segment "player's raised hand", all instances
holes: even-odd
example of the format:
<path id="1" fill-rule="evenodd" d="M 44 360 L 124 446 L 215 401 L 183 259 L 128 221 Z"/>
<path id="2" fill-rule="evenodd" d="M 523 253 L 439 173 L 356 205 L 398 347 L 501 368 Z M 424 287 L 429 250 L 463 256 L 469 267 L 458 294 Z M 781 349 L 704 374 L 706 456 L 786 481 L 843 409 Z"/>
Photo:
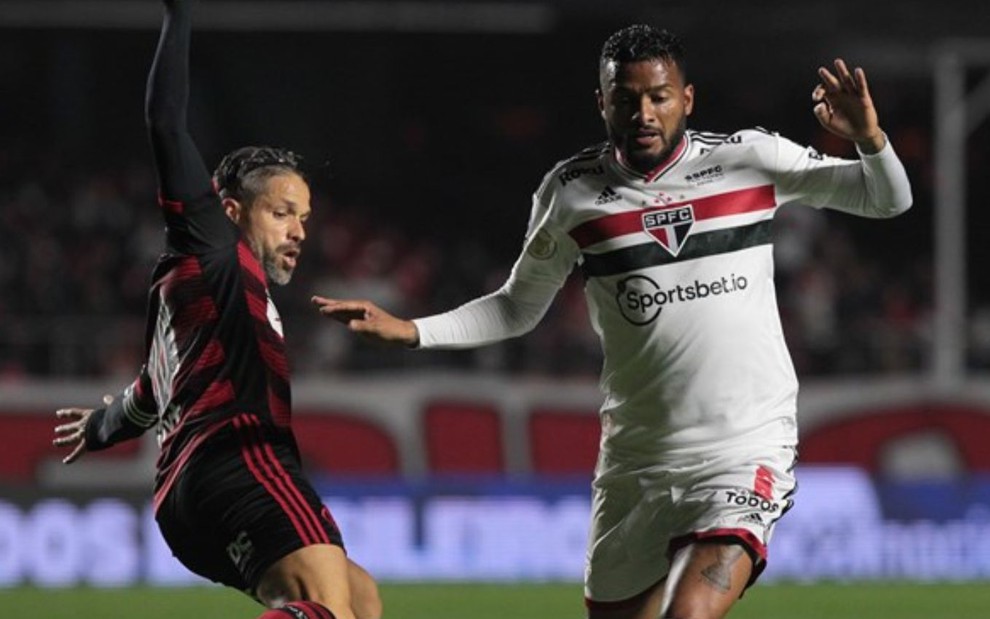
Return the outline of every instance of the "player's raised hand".
<path id="1" fill-rule="evenodd" d="M 321 314 L 344 324 L 351 331 L 383 342 L 411 346 L 418 345 L 418 333 L 414 324 L 410 321 L 395 317 L 371 302 L 364 300 L 338 300 L 314 295 L 311 300 Z"/>
<path id="2" fill-rule="evenodd" d="M 879 126 L 877 113 L 871 97 L 865 73 L 862 68 L 856 67 L 851 73 L 843 59 L 836 59 L 834 63 L 834 73 L 825 67 L 820 67 L 817 72 L 821 81 L 813 91 L 814 113 L 821 125 L 829 131 L 839 136 L 857 143 L 865 153 L 875 153 L 882 149 L 885 143 L 884 135 Z"/>

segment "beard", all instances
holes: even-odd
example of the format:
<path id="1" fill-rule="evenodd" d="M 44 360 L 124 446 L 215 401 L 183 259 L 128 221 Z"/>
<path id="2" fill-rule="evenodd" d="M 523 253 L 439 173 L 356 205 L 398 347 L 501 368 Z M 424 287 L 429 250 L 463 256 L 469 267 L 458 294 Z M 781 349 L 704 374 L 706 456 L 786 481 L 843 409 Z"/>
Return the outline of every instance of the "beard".
<path id="1" fill-rule="evenodd" d="M 278 264 L 278 254 L 277 253 L 269 253 L 263 256 L 262 265 L 268 281 L 277 285 L 285 285 L 289 283 L 293 274 L 292 270 L 282 268 Z"/>
<path id="2" fill-rule="evenodd" d="M 254 255 L 259 259 L 267 280 L 270 283 L 278 285 L 285 285 L 289 283 L 293 274 L 293 270 L 284 268 L 279 265 L 279 247 L 272 251 L 268 251 L 258 243 L 248 239 L 248 243 Z"/>
<path id="3" fill-rule="evenodd" d="M 619 148 L 623 159 L 628 166 L 640 172 L 647 173 L 655 169 L 668 159 L 680 143 L 687 129 L 687 116 L 681 119 L 676 128 L 659 152 L 655 154 L 644 150 L 635 150 L 629 147 L 629 143 L 634 139 L 628 134 L 621 134 L 610 126 L 607 132 L 612 144 Z"/>

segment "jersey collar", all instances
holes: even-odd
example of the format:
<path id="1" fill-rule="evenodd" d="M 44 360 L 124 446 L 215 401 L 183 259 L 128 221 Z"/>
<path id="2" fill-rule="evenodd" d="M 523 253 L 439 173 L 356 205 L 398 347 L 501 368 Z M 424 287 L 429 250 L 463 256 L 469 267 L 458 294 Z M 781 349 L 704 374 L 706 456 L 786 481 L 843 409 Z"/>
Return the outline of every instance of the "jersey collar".
<path id="1" fill-rule="evenodd" d="M 681 140 L 672 152 L 669 157 L 647 173 L 642 173 L 626 165 L 622 158 L 621 154 L 618 150 L 613 148 L 614 158 L 621 170 L 634 177 L 648 182 L 652 182 L 656 180 L 668 170 L 676 165 L 684 156 L 688 152 L 690 141 L 690 132 L 686 132 Z"/>

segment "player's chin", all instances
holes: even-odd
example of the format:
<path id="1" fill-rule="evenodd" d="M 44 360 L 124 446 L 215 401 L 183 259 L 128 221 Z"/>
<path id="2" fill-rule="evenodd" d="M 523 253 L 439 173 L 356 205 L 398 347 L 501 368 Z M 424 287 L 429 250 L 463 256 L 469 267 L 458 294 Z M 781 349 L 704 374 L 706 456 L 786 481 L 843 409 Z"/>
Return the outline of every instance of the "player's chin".
<path id="1" fill-rule="evenodd" d="M 272 264 L 265 264 L 265 274 L 270 284 L 281 285 L 287 285 L 291 280 L 294 270 L 286 267 Z"/>

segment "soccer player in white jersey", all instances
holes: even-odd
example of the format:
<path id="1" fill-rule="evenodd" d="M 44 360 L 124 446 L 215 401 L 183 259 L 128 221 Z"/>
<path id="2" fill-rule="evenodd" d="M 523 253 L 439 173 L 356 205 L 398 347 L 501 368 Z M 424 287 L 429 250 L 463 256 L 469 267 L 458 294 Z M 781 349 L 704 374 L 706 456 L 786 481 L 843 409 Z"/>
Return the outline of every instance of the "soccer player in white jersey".
<path id="1" fill-rule="evenodd" d="M 682 45 L 674 34 L 639 24 L 617 32 L 603 45 L 598 102 L 609 140 L 554 166 L 535 194 L 524 248 L 502 288 L 448 312 L 411 321 L 396 318 L 368 301 L 313 298 L 322 313 L 347 324 L 351 331 L 418 348 L 465 348 L 524 334 L 537 324 L 575 264 L 584 272 L 590 317 L 604 350 L 601 448 L 593 485 L 593 509 L 586 567 L 585 594 L 590 619 L 669 617 L 707 619 L 722 618 L 764 568 L 772 528 L 793 503 L 797 381 L 782 333 L 774 290 L 770 223 L 779 206 L 794 202 L 881 219 L 907 211 L 912 200 L 908 178 L 879 124 L 864 72 L 836 59 L 834 69 L 818 68 L 820 83 L 813 91 L 814 113 L 824 129 L 855 143 L 859 158 L 850 160 L 827 156 L 759 128 L 724 135 L 686 129 L 696 93 L 685 77 Z"/>

